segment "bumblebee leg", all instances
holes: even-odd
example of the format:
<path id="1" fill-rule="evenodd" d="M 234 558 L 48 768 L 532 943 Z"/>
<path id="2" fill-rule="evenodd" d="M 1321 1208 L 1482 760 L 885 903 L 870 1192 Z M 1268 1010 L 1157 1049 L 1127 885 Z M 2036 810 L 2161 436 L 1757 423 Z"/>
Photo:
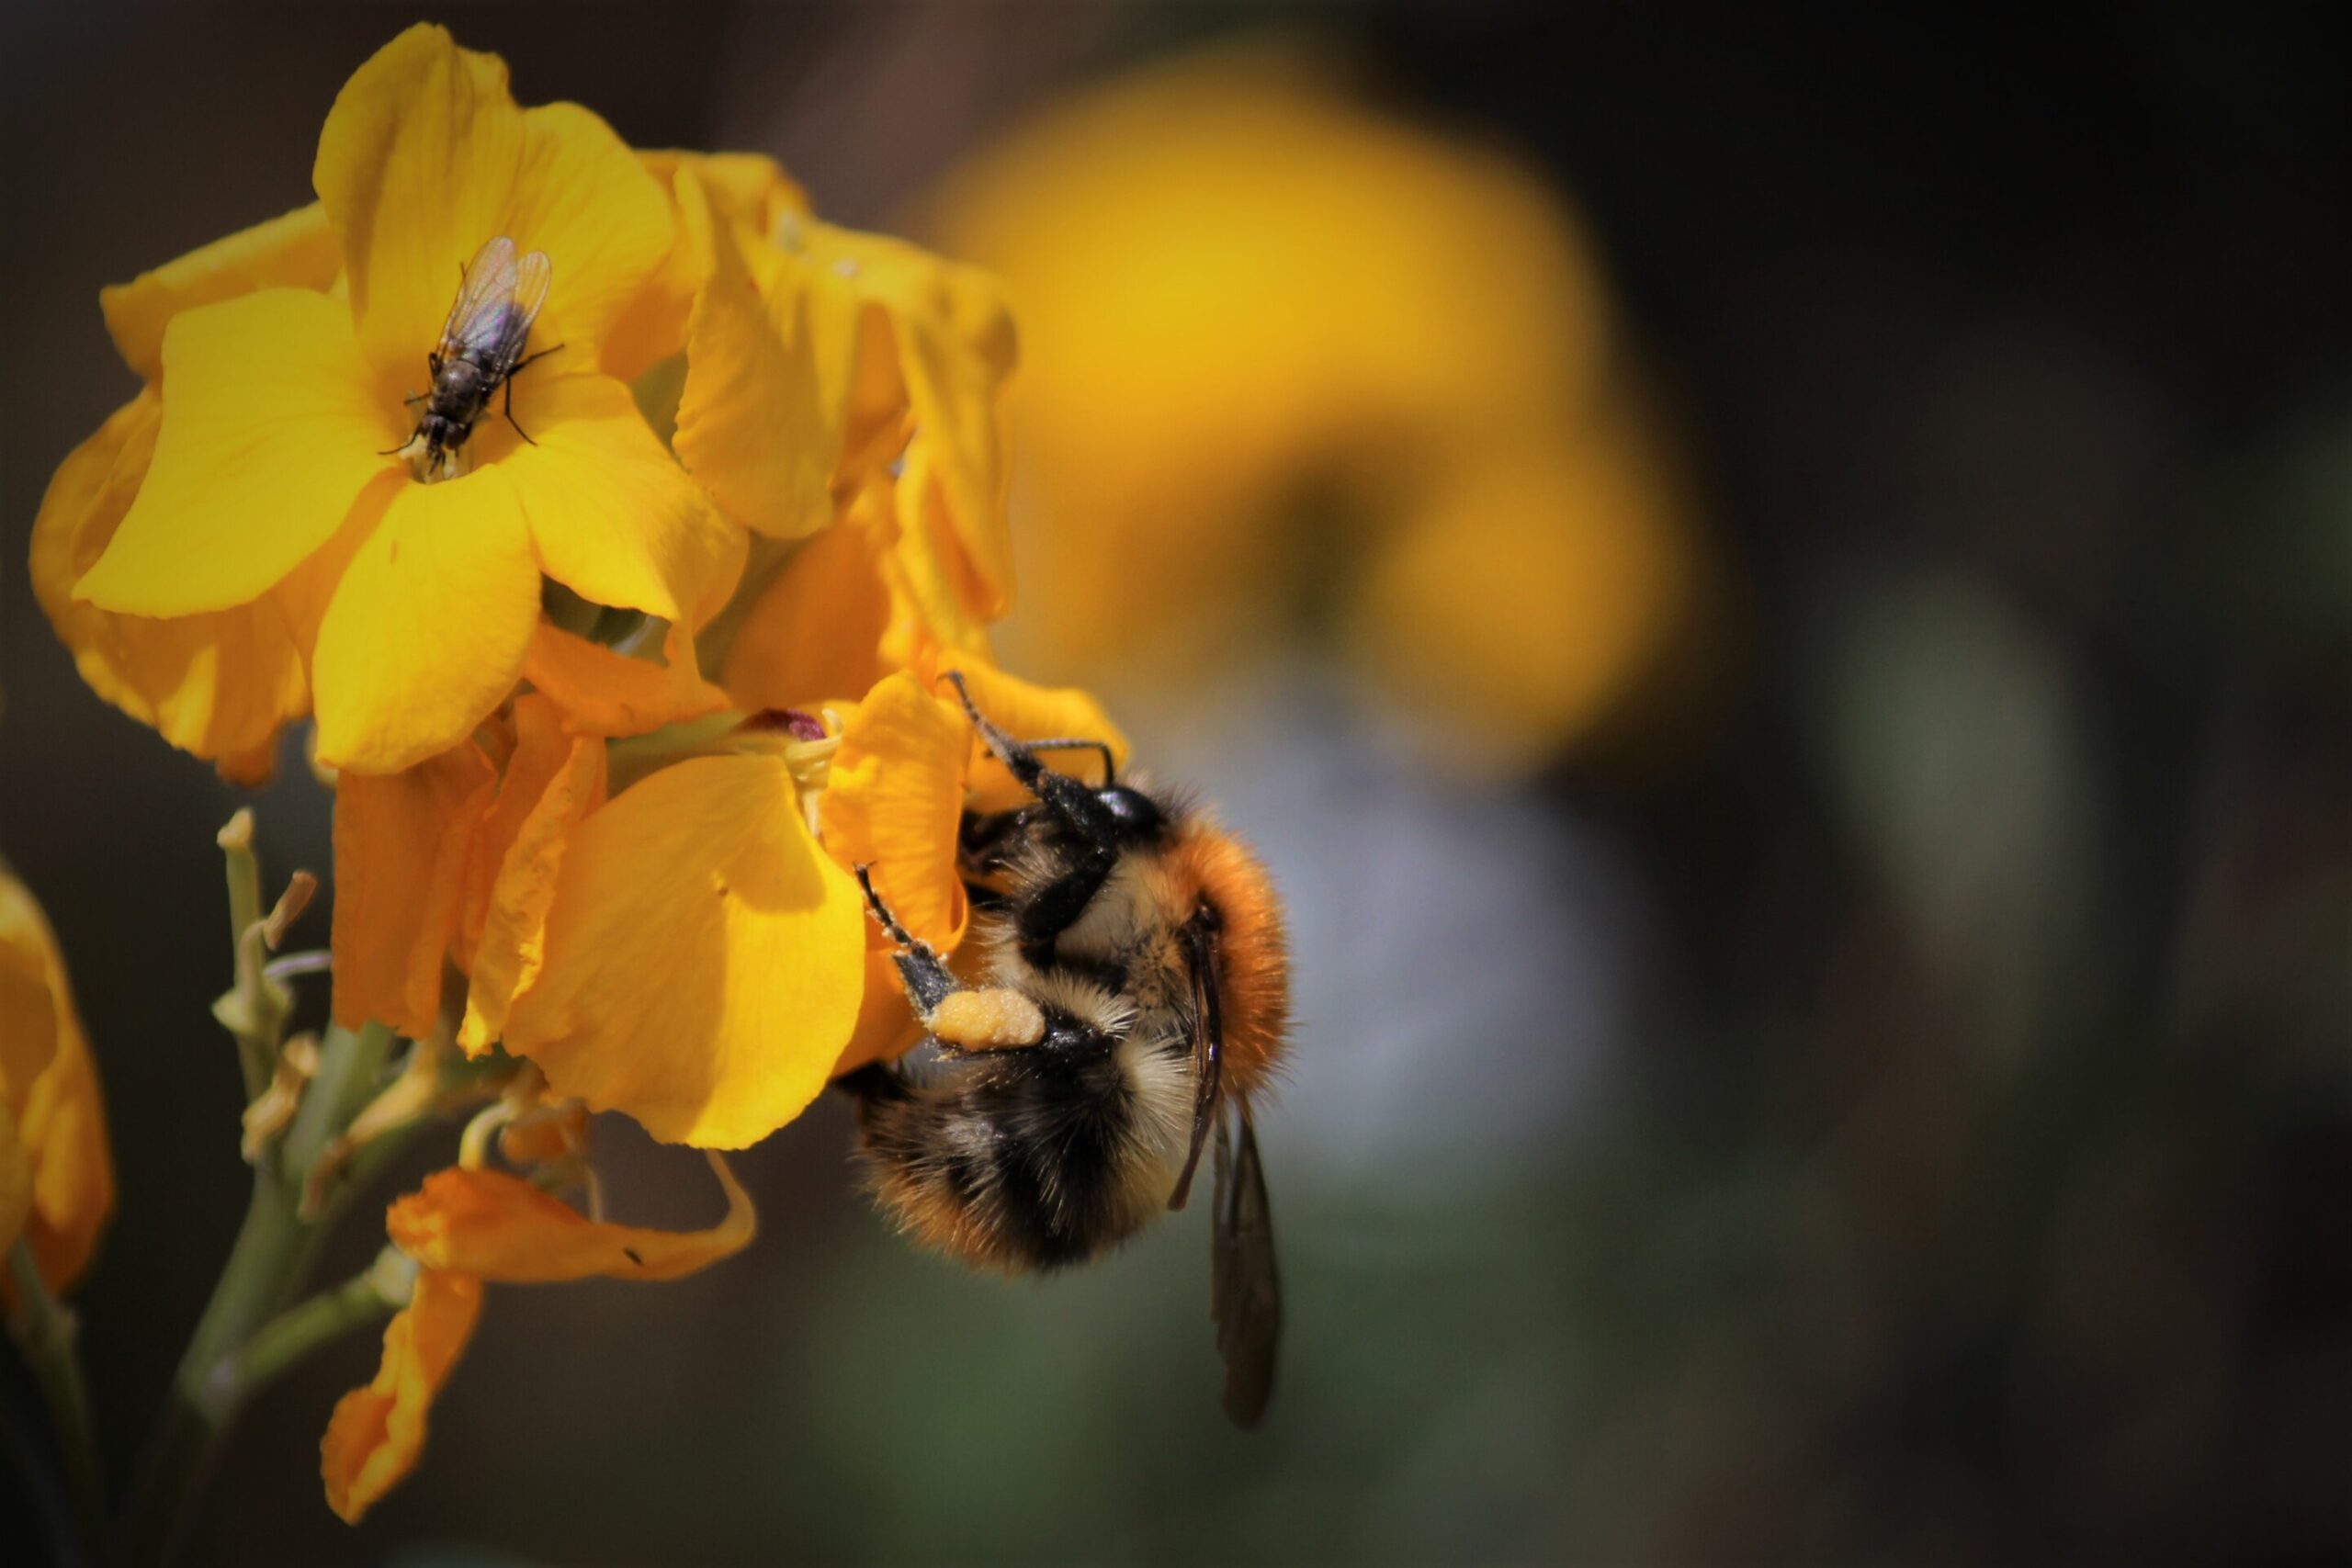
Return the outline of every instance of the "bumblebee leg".
<path id="1" fill-rule="evenodd" d="M 1103 767 L 1103 788 L 1116 783 L 1115 762 L 1110 745 L 1104 741 L 1082 738 L 1056 738 L 1032 740 L 1023 743 L 1033 752 L 1062 750 L 1092 750 L 1100 754 Z"/>
<path id="2" fill-rule="evenodd" d="M 905 931 L 873 886 L 869 867 L 861 865 L 854 871 L 875 919 L 901 951 L 894 955 L 894 962 L 919 1012 L 928 1018 L 958 985 L 937 952 Z"/>
<path id="3" fill-rule="evenodd" d="M 1096 790 L 1073 778 L 1045 767 L 1033 747 L 1014 739 L 986 718 L 974 703 L 959 671 L 945 673 L 982 741 L 1044 807 L 1063 823 L 1083 846 L 1072 869 L 1023 901 L 1015 919 L 1016 935 L 1024 956 L 1035 962 L 1050 957 L 1054 940 L 1076 921 L 1108 877 L 1118 857 L 1117 819 Z"/>

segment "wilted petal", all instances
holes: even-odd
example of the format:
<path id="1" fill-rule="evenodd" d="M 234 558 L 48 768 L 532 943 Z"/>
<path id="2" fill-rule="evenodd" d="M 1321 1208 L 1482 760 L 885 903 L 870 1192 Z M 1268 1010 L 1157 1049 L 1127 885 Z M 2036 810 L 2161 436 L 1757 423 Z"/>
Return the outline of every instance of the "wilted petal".
<path id="1" fill-rule="evenodd" d="M 765 299 L 755 286 L 729 225 L 715 221 L 702 186 L 691 172 L 681 170 L 676 185 L 679 210 L 691 243 L 709 260 L 688 324 L 686 375 L 673 443 L 680 460 L 734 522 L 775 538 L 798 538 L 824 526 L 833 515 L 831 487 L 847 407 L 829 400 L 810 338 L 809 300 L 798 268 L 786 269 Z"/>
<path id="2" fill-rule="evenodd" d="M 356 1028 L 372 1019 L 415 1039 L 429 1035 L 439 1017 L 445 957 L 459 930 L 470 841 L 489 813 L 495 785 L 494 770 L 481 750 L 470 742 L 393 774 L 346 773 L 337 784 L 334 837 L 337 881 L 333 917 L 334 1015 L 345 1028 Z"/>
<path id="3" fill-rule="evenodd" d="M 486 241 L 503 232 L 525 156 L 526 124 L 509 92 L 505 64 L 495 56 L 459 49 L 444 28 L 421 23 L 398 35 L 360 67 L 342 88 L 322 130 L 312 181 L 350 270 L 350 307 L 369 362 L 383 375 L 419 379 L 456 297 L 462 268 Z M 553 280 L 559 289 L 567 280 L 560 266 Z"/>
<path id="4" fill-rule="evenodd" d="M 104 553 L 78 585 L 77 596 L 109 610 L 151 615 L 181 615 L 247 604 L 275 585 L 335 533 L 370 482 L 398 474 L 397 460 L 382 454 L 404 439 L 396 403 L 379 394 L 361 358 L 345 306 L 322 294 L 275 288 L 179 313 L 164 333 L 162 421 L 147 478 Z"/>
<path id="5" fill-rule="evenodd" d="M 989 647 L 989 616 L 974 606 L 987 596 L 957 536 L 933 468 L 933 453 L 920 442 L 909 451 L 893 491 L 899 522 L 891 558 L 893 592 L 905 610 L 900 619 L 920 636 L 903 640 L 902 660 L 910 663 L 924 649 L 937 648 L 986 653 Z"/>
<path id="6" fill-rule="evenodd" d="M 500 1038 L 513 998 L 535 982 L 544 955 L 545 924 L 569 837 L 581 819 L 603 803 L 606 750 L 599 739 L 571 734 L 552 699 L 529 694 L 515 704 L 516 746 L 472 853 L 472 874 L 481 885 L 469 901 L 468 969 L 470 978 L 458 1043 L 469 1054 L 481 1054 Z"/>
<path id="7" fill-rule="evenodd" d="M 366 773 L 393 772 L 457 745 L 508 694 L 519 674 L 539 612 L 540 579 L 521 506 L 503 464 L 436 484 L 399 483 L 342 574 L 320 628 L 311 667 L 320 756 L 330 767 Z"/>
<path id="8" fill-rule="evenodd" d="M 634 736 L 718 711 L 729 705 L 729 694 L 703 679 L 697 670 L 694 639 L 681 626 L 671 626 L 663 635 L 664 663 L 628 656 L 542 622 L 535 630 L 523 671 L 533 686 L 560 705 L 571 726 L 584 734 L 611 737 Z"/>
<path id="9" fill-rule="evenodd" d="M 992 619 L 1010 604 L 1012 585 L 1011 541 L 1006 509 L 1009 471 L 1001 401 L 1017 354 L 1012 320 L 995 279 L 978 269 L 956 265 L 903 241 L 813 223 L 807 225 L 806 252 L 811 263 L 850 278 L 860 298 L 880 307 L 889 324 L 913 419 L 915 441 L 929 449 L 959 545 L 969 558 L 978 592 L 972 608 Z"/>
<path id="10" fill-rule="evenodd" d="M 592 1221 L 564 1202 L 513 1175 L 487 1169 L 448 1168 L 426 1178 L 422 1190 L 392 1203 L 386 1225 L 392 1242 L 430 1269 L 456 1269 L 493 1283 L 552 1283 L 598 1277 L 648 1280 L 674 1280 L 742 1250 L 755 1236 L 756 1222 L 751 1202 L 723 1160 L 713 1155 L 711 1163 L 727 1196 L 727 1213 L 716 1225 L 702 1231 L 673 1232 Z"/>
<path id="11" fill-rule="evenodd" d="M 471 1337 L 483 1295 L 481 1281 L 468 1275 L 426 1270 L 419 1273 L 410 1303 L 386 1326 L 380 1367 L 371 1384 L 346 1394 L 336 1406 L 322 1443 L 322 1470 L 328 1503 L 345 1522 L 356 1524 L 368 1509 L 413 1469 L 425 1441 L 428 1409 Z"/>
<path id="12" fill-rule="evenodd" d="M 928 694 L 917 675 L 902 672 L 877 683 L 844 724 L 820 807 L 825 846 L 845 866 L 868 865 L 877 892 L 907 931 L 938 949 L 951 950 L 961 939 L 969 906 L 957 864 L 958 837 L 969 755 L 970 726 L 956 706 Z"/>
<path id="13" fill-rule="evenodd" d="M 854 881 L 819 849 L 808 831 L 784 761 L 769 756 L 729 756 L 692 759 L 662 770 L 614 799 L 579 828 L 566 854 L 548 926 L 546 958 L 538 983 L 514 1006 L 505 1045 L 539 1064 L 555 1093 L 626 1112 L 660 1138 L 715 1147 L 744 1147 L 794 1118 L 820 1090 L 853 1027 L 863 983 L 865 908 Z"/>
<path id="14" fill-rule="evenodd" d="M 314 202 L 208 244 L 140 276 L 129 283 L 103 288 L 99 299 L 108 330 L 126 363 L 150 382 L 163 374 L 162 345 L 168 321 L 180 311 L 267 288 L 285 287 L 323 291 L 330 288 L 343 265 L 338 242 L 321 205 Z"/>
<path id="15" fill-rule="evenodd" d="M 161 415 L 161 398 L 152 388 L 111 416 L 99 431 L 67 457 L 51 479 L 33 527 L 28 574 L 36 595 L 61 640 L 74 652 L 81 675 L 99 695 L 195 755 L 218 760 L 228 776 L 266 775 L 280 728 L 310 708 L 303 663 L 274 591 L 248 605 L 172 619 L 119 615 L 74 599 L 74 586 L 105 550 L 147 474 Z"/>

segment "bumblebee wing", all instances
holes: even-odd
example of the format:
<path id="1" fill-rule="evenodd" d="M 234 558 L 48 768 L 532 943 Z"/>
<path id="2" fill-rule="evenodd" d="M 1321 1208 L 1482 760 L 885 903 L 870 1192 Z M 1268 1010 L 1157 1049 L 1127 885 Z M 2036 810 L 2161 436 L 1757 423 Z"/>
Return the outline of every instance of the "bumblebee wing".
<path id="1" fill-rule="evenodd" d="M 486 242 L 462 273 L 460 286 L 442 332 L 438 350 L 444 357 L 460 352 L 477 359 L 492 343 L 517 286 L 517 256 L 513 240 L 502 234 Z"/>
<path id="2" fill-rule="evenodd" d="M 1281 1302 L 1268 1194 L 1247 1103 L 1237 1103 L 1232 1122 L 1238 1122 L 1238 1135 L 1229 1133 L 1226 1116 L 1216 1116 L 1212 1270 L 1212 1309 L 1219 1353 L 1227 1368 L 1222 1405 L 1235 1424 L 1248 1429 L 1261 1421 L 1272 1393 L 1281 1318 Z"/>
<path id="3" fill-rule="evenodd" d="M 1185 1204 L 1211 1126 L 1217 1117 L 1222 1083 L 1222 1026 L 1216 937 L 1213 926 L 1197 916 L 1180 928 L 1192 984 L 1193 1031 L 1191 1054 L 1195 1085 L 1194 1114 L 1187 1157 L 1178 1178 L 1168 1207 L 1180 1211 Z"/>

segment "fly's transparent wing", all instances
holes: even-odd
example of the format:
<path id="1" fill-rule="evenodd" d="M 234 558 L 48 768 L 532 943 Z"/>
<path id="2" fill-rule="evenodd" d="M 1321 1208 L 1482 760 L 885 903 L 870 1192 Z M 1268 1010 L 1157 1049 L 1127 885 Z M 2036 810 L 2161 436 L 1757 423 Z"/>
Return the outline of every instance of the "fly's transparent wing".
<path id="1" fill-rule="evenodd" d="M 515 264 L 512 293 L 501 336 L 494 346 L 495 357 L 484 366 L 495 376 L 504 376 L 523 355 L 532 325 L 545 303 L 551 282 L 551 263 L 544 252 L 535 251 L 523 254 Z"/>
<path id="2" fill-rule="evenodd" d="M 485 243 L 463 273 L 460 286 L 442 333 L 438 349 L 444 359 L 457 354 L 477 361 L 497 342 L 518 285 L 517 254 L 513 241 L 503 234 Z"/>

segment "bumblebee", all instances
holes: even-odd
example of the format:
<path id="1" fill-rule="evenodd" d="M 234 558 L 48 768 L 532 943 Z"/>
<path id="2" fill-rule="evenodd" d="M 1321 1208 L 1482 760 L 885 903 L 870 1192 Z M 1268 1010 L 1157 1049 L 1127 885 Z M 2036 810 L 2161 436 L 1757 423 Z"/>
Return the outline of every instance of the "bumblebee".
<path id="1" fill-rule="evenodd" d="M 907 1234 L 977 1266 L 1010 1272 L 1050 1270 L 1091 1259 L 1126 1239 L 1160 1211 L 1183 1207 L 1204 1149 L 1214 1168 L 1212 1311 L 1226 1370 L 1224 1408 L 1242 1427 L 1256 1425 L 1270 1396 L 1281 1308 L 1267 1195 L 1250 1111 L 1283 1055 L 1288 1004 L 1286 944 L 1278 900 L 1258 859 L 1195 805 L 1116 778 L 1109 749 L 1092 741 L 1016 741 L 977 710 L 960 675 L 947 675 L 979 738 L 1033 799 L 1020 809 L 963 818 L 961 866 L 972 894 L 988 983 L 965 986 L 935 950 L 907 933 L 860 871 L 873 914 L 896 946 L 895 962 L 927 1035 L 899 1062 L 866 1066 L 838 1081 L 856 1104 L 862 1161 L 877 1201 Z M 1099 786 L 1045 766 L 1042 751 L 1091 747 L 1102 752 Z"/>

